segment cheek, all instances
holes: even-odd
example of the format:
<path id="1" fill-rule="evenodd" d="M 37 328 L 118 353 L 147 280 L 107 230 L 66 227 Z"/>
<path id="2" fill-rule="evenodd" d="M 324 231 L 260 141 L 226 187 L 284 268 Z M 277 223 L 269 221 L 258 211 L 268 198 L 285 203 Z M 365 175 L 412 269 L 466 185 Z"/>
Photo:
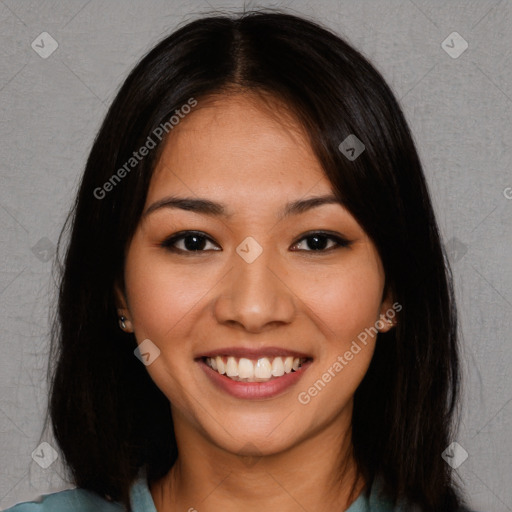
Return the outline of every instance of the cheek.
<path id="1" fill-rule="evenodd" d="M 319 324 L 322 328 L 327 338 L 339 345 L 344 346 L 359 335 L 366 328 L 374 325 L 378 317 L 382 298 L 383 286 L 383 277 L 377 262 L 361 260 L 361 262 L 346 268 L 323 273 L 322 278 L 316 278 L 313 284 L 306 285 L 300 293 L 304 301 L 320 320 Z"/>
<path id="2" fill-rule="evenodd" d="M 318 275 L 315 279 L 314 294 L 309 287 L 309 292 L 303 296 L 308 298 L 307 305 L 318 319 L 317 325 L 323 330 L 325 341 L 319 348 L 318 365 L 305 381 L 297 400 L 306 407 L 310 414 L 312 425 L 317 425 L 327 416 L 334 417 L 347 406 L 368 369 L 373 355 L 376 340 L 370 329 L 374 327 L 380 310 L 384 280 L 384 276 L 380 262 L 371 251 L 362 251 L 343 267 Z"/>
<path id="3" fill-rule="evenodd" d="M 133 323 L 138 339 L 149 338 L 154 339 L 156 344 L 166 344 L 175 337 L 178 332 L 183 336 L 187 323 L 183 321 L 188 315 L 193 314 L 194 306 L 198 304 L 212 286 L 207 278 L 203 279 L 194 274 L 193 268 L 187 269 L 170 265 L 164 255 L 157 255 L 148 253 L 159 249 L 140 249 L 136 248 L 127 256 L 125 279 L 130 309 L 133 319 Z"/>
<path id="4" fill-rule="evenodd" d="M 175 406 L 183 410 L 192 410 L 195 406 L 188 401 L 189 366 L 183 362 L 189 359 L 193 341 L 190 334 L 194 326 L 195 308 L 201 307 L 201 300 L 212 286 L 207 278 L 198 277 L 192 268 L 187 269 L 170 264 L 166 256 L 158 253 L 156 248 L 141 247 L 134 244 L 128 253 L 126 261 L 125 282 L 129 306 L 136 338 L 139 344 L 146 339 L 150 339 L 160 350 L 159 356 L 146 369 L 157 386 Z"/>

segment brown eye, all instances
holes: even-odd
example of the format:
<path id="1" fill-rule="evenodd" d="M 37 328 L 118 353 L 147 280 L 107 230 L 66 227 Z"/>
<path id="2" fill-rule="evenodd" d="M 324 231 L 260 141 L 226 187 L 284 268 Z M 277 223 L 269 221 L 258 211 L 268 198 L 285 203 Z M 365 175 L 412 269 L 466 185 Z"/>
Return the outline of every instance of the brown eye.
<path id="1" fill-rule="evenodd" d="M 211 249 L 206 248 L 209 243 L 213 244 L 213 241 L 207 236 L 200 232 L 188 231 L 175 234 L 163 241 L 160 245 L 170 251 L 187 253 L 188 252 L 205 252 Z M 181 243 L 181 247 L 177 246 Z M 220 249 L 213 249 L 214 250 L 222 250 Z"/>
<path id="2" fill-rule="evenodd" d="M 307 252 L 329 252 L 332 250 L 342 247 L 347 247 L 351 244 L 349 241 L 339 236 L 322 232 L 314 232 L 305 236 L 295 243 L 293 247 L 296 247 L 305 241 L 307 246 L 311 249 L 300 248 L 296 250 L 303 250 Z M 329 241 L 334 244 L 329 246 Z"/>

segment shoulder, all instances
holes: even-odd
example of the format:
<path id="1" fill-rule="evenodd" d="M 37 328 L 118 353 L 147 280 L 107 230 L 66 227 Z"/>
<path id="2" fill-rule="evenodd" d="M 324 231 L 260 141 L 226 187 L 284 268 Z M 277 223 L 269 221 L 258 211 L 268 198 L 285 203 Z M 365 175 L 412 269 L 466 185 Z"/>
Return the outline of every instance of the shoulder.
<path id="1" fill-rule="evenodd" d="M 98 495 L 85 489 L 75 488 L 39 496 L 37 500 L 19 503 L 12 507 L 3 511 L 6 512 L 69 512 L 72 510 L 74 512 L 122 512 L 124 509 L 118 502 L 110 502 L 102 498 Z"/>
<path id="2" fill-rule="evenodd" d="M 40 496 L 37 500 L 20 503 L 2 512 L 125 512 L 125 508 L 121 503 L 114 501 L 108 501 L 97 494 L 89 490 L 81 488 L 74 488 Z M 145 469 L 141 468 L 137 477 L 132 484 L 130 488 L 130 504 L 134 512 L 157 512 L 147 482 Z"/>
<path id="3" fill-rule="evenodd" d="M 422 510 L 419 506 L 411 504 L 404 500 L 401 500 L 395 505 L 388 499 L 384 493 L 383 488 L 384 488 L 382 476 L 377 476 L 373 483 L 368 501 L 363 504 L 361 508 L 355 508 L 353 512 L 365 512 L 369 511 L 374 512 L 421 512 Z M 462 506 L 456 510 L 452 512 L 478 512 L 475 510 Z M 346 512 L 352 512 L 351 508 Z"/>

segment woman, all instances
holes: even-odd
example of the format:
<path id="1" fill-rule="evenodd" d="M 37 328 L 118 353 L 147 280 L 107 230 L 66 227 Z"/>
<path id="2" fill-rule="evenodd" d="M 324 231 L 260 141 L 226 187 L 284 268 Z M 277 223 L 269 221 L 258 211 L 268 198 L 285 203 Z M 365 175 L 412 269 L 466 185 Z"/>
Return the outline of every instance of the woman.
<path id="1" fill-rule="evenodd" d="M 56 439 L 77 488 L 45 496 L 43 502 L 19 504 L 12 512 L 57 510 L 210 511 L 249 510 L 462 511 L 464 502 L 441 455 L 452 442 L 459 383 L 456 316 L 451 279 L 419 159 L 407 123 L 389 87 L 366 59 L 338 36 L 312 22 L 288 14 L 249 12 L 239 16 L 203 18 L 185 25 L 156 46 L 131 72 L 110 108 L 91 151 L 75 205 L 61 284 L 54 350 L 55 365 L 49 410 Z"/>

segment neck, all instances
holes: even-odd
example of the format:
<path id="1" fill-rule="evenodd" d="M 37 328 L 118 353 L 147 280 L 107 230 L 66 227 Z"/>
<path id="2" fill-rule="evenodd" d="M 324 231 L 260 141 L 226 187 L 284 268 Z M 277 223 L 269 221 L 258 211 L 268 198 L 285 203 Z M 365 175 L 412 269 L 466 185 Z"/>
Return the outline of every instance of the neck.
<path id="1" fill-rule="evenodd" d="M 333 421 L 332 425 L 313 437 L 303 441 L 277 454 L 260 456 L 255 446 L 251 456 L 242 456 L 231 453 L 213 444 L 197 431 L 175 421 L 175 428 L 179 457 L 167 475 L 149 486 L 158 512 L 192 511 L 217 512 L 276 510 L 283 512 L 295 512 L 299 509 L 310 510 L 346 510 L 364 488 L 364 481 L 358 473 L 352 452 L 350 423 L 343 431 L 339 421 Z M 250 446 L 245 452 L 251 453 Z"/>

